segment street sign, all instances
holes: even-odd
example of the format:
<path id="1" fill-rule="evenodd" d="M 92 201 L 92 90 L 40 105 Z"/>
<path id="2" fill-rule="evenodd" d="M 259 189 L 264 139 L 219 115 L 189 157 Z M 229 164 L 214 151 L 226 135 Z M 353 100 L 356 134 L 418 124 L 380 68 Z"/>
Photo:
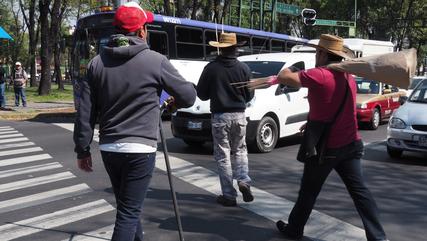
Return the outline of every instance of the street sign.
<path id="1" fill-rule="evenodd" d="M 327 26 L 344 27 L 356 27 L 355 22 L 351 21 L 344 21 L 330 20 L 320 19 L 316 19 L 316 25 Z"/>
<path id="2" fill-rule="evenodd" d="M 287 14 L 292 15 L 299 16 L 301 12 L 301 8 L 298 7 L 298 6 L 286 4 L 279 2 L 277 3 L 276 4 L 276 11 L 279 13 Z"/>

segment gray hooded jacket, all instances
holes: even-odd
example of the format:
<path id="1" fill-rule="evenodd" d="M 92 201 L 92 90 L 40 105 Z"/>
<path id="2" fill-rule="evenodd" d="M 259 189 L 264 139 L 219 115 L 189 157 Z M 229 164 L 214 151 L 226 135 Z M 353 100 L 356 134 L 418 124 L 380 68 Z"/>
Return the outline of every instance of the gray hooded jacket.
<path id="1" fill-rule="evenodd" d="M 163 89 L 175 98 L 177 108 L 189 107 L 195 102 L 196 92 L 193 84 L 185 80 L 171 64 L 166 57 L 154 51 L 151 51 L 145 41 L 137 37 L 118 35 L 112 37 L 107 47 L 88 64 L 87 77 L 76 84 L 77 97 L 76 102 L 77 114 L 74 133 L 75 151 L 80 159 L 90 154 L 89 146 L 92 140 L 95 122 L 98 118 L 99 124 L 100 144 L 115 143 L 140 143 L 156 147 L 157 143 L 160 110 L 159 109 L 159 97 Z M 122 46 L 124 37 L 127 46 L 117 47 L 117 43 Z M 114 42 L 119 37 L 120 41 Z"/>

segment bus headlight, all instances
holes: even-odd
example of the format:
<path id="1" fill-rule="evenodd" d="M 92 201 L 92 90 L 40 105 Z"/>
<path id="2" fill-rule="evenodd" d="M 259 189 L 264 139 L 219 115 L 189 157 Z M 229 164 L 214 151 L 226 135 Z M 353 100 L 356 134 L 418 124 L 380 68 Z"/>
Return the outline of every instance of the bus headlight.
<path id="1" fill-rule="evenodd" d="M 390 128 L 399 129 L 405 129 L 407 125 L 406 124 L 402 119 L 394 117 L 392 117 L 389 122 L 389 126 Z"/>

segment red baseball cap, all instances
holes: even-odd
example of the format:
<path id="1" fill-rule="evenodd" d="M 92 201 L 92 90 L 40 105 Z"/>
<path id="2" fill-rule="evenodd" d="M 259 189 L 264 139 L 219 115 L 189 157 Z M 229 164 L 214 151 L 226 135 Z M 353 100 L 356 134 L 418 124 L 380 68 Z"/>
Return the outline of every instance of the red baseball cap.
<path id="1" fill-rule="evenodd" d="M 134 32 L 141 28 L 145 23 L 150 23 L 154 20 L 154 16 L 152 12 L 143 9 L 135 2 L 127 2 L 118 8 L 115 13 L 113 25 L 118 27 L 123 30 L 127 32 Z"/>

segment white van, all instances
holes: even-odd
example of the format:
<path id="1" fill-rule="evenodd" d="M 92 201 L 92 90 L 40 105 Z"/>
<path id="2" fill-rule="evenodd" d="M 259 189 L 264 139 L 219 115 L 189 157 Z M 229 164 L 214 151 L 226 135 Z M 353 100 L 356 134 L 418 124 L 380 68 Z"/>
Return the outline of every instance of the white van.
<path id="1" fill-rule="evenodd" d="M 248 105 L 246 111 L 246 115 L 248 123 L 247 128 L 247 143 L 250 150 L 256 152 L 269 152 L 273 150 L 279 138 L 293 135 L 299 132 L 299 129 L 306 121 L 309 109 L 306 87 L 300 89 L 276 85 L 268 88 L 255 90 L 254 98 Z M 188 108 L 180 109 L 171 117 L 172 132 L 174 136 L 181 139 L 189 145 L 199 145 L 212 140 L 211 131 L 211 122 L 210 105 L 209 101 L 202 101 L 197 98 L 195 104 Z M 295 66 L 299 69 L 307 69 L 315 67 L 315 54 L 311 53 L 271 53 L 267 54 L 250 55 L 239 57 L 239 60 L 246 63 L 250 68 L 252 72 L 253 78 L 264 77 L 277 74 L 283 68 L 291 66 Z M 181 73 L 190 80 L 196 74 L 200 75 L 199 69 L 191 68 Z M 182 63 L 175 63 L 178 70 L 182 69 Z"/>

